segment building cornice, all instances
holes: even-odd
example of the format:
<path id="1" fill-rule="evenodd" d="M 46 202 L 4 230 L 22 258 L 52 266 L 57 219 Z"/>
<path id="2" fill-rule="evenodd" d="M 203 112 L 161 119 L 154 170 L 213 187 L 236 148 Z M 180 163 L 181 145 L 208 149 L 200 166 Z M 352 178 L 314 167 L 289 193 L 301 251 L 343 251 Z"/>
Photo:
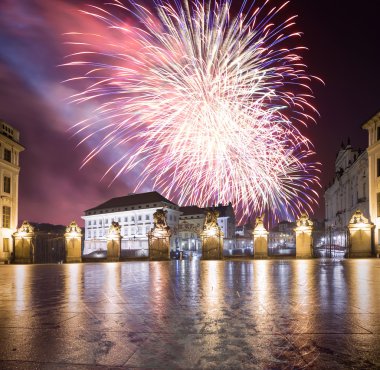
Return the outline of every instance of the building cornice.
<path id="1" fill-rule="evenodd" d="M 380 112 L 378 112 L 370 119 L 366 122 L 361 125 L 362 129 L 367 129 L 367 130 L 371 128 L 371 126 L 375 126 L 376 124 L 380 123 Z"/>
<path id="2" fill-rule="evenodd" d="M 380 141 L 376 141 L 373 145 L 369 146 L 367 149 L 368 154 L 370 154 L 375 151 L 379 151 L 378 150 L 380 147 Z"/>

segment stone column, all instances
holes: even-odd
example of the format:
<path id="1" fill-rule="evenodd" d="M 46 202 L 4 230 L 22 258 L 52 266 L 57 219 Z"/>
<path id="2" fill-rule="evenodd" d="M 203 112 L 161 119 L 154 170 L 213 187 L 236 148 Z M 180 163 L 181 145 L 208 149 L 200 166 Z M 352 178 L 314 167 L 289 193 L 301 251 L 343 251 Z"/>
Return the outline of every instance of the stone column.
<path id="1" fill-rule="evenodd" d="M 21 226 L 14 235 L 15 243 L 14 254 L 15 252 L 15 263 L 23 263 L 25 264 L 34 263 L 35 249 L 35 237 L 34 228 L 30 225 L 28 221 L 24 221 Z"/>
<path id="2" fill-rule="evenodd" d="M 372 243 L 372 229 L 374 225 L 368 221 L 368 219 L 364 217 L 361 211 L 357 210 L 352 217 L 350 221 L 348 226 L 350 237 L 350 244 L 349 257 L 371 257 L 372 253 L 371 247 Z"/>
<path id="3" fill-rule="evenodd" d="M 296 238 L 296 258 L 312 258 L 312 237 L 313 223 L 306 214 L 301 214 L 300 218 L 296 221 L 297 227 L 295 228 Z"/>
<path id="4" fill-rule="evenodd" d="M 64 234 L 65 238 L 65 247 L 66 263 L 82 262 L 82 244 L 81 246 L 82 236 L 81 229 L 74 220 L 66 229 L 66 233 Z"/>
<path id="5" fill-rule="evenodd" d="M 154 226 L 148 234 L 149 256 L 149 260 L 170 260 L 170 239 L 172 232 L 166 221 L 167 211 L 163 209 L 157 209 L 153 215 L 154 221 Z"/>
<path id="6" fill-rule="evenodd" d="M 107 261 L 110 262 L 115 262 L 120 261 L 121 251 L 121 228 L 118 222 L 113 221 L 109 229 L 109 231 L 107 237 Z"/>
<path id="7" fill-rule="evenodd" d="M 261 216 L 256 218 L 256 222 L 255 227 L 253 231 L 254 247 L 254 258 L 257 259 L 264 259 L 268 257 L 268 232 L 265 228 L 263 221 L 264 216 Z"/>
<path id="8" fill-rule="evenodd" d="M 223 243 L 224 235 L 217 223 L 217 219 L 219 215 L 219 212 L 214 210 L 207 210 L 206 213 L 203 229 L 201 233 L 202 253 L 202 259 L 207 260 L 219 260 L 223 259 Z"/>

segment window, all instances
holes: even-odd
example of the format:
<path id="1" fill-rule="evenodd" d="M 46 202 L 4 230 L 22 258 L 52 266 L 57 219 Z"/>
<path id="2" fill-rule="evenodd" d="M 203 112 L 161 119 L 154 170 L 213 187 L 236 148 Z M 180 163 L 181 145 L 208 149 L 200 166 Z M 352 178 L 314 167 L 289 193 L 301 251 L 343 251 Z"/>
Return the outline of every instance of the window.
<path id="1" fill-rule="evenodd" d="M 124 220 L 126 222 L 128 222 L 128 217 L 125 217 Z"/>
<path id="2" fill-rule="evenodd" d="M 3 252 L 9 252 L 9 238 L 3 238 Z"/>
<path id="3" fill-rule="evenodd" d="M 88 225 L 91 226 L 91 220 L 89 220 Z"/>
<path id="4" fill-rule="evenodd" d="M 150 216 L 148 215 L 146 215 L 145 219 L 148 220 L 150 219 Z"/>
<path id="5" fill-rule="evenodd" d="M 11 208 L 7 206 L 3 206 L 3 228 L 10 228 L 10 220 Z"/>
<path id="6" fill-rule="evenodd" d="M 380 193 L 377 193 L 377 217 L 380 217 Z"/>
<path id="7" fill-rule="evenodd" d="M 380 175 L 380 160 L 378 157 L 377 162 L 377 177 L 379 177 Z"/>
<path id="8" fill-rule="evenodd" d="M 4 176 L 3 183 L 3 191 L 6 193 L 10 194 L 11 185 L 11 181 L 10 177 Z"/>
<path id="9" fill-rule="evenodd" d="M 5 148 L 4 151 L 4 160 L 10 162 L 11 162 L 11 157 L 12 159 L 11 152 L 10 150 Z"/>
<path id="10" fill-rule="evenodd" d="M 138 221 L 141 221 L 142 220 L 142 216 L 140 214 L 138 217 Z"/>
<path id="11" fill-rule="evenodd" d="M 133 222 L 135 221 L 135 217 L 133 215 L 131 218 L 132 223 Z"/>
<path id="12" fill-rule="evenodd" d="M 380 139 L 380 127 L 377 127 L 377 141 L 379 141 Z"/>

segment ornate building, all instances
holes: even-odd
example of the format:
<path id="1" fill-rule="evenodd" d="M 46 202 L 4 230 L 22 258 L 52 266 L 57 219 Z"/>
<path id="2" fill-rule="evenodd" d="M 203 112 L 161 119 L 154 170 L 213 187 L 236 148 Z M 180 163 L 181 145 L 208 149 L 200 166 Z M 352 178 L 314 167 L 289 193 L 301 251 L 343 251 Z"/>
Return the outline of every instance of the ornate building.
<path id="1" fill-rule="evenodd" d="M 296 226 L 296 222 L 290 222 L 285 220 L 281 221 L 270 230 L 268 240 L 270 248 L 289 247 L 295 247 L 295 234 L 294 230 Z"/>
<path id="2" fill-rule="evenodd" d="M 335 161 L 335 176 L 332 183 L 326 190 L 324 195 L 325 201 L 325 225 L 326 229 L 333 228 L 340 229 L 344 232 L 352 216 L 359 208 L 365 216 L 369 217 L 368 184 L 368 157 L 367 152 L 359 149 L 353 149 L 348 140 L 347 145 L 342 144 Z"/>
<path id="3" fill-rule="evenodd" d="M 204 222 L 205 214 L 204 209 L 197 206 L 186 206 L 184 207 L 180 207 L 181 214 L 179 220 L 179 226 L 178 231 L 179 237 L 177 245 L 178 249 L 184 250 L 201 251 L 201 243 L 200 234 L 202 230 Z"/>
<path id="4" fill-rule="evenodd" d="M 370 221 L 374 224 L 374 242 L 375 246 L 380 245 L 380 111 L 374 116 L 361 126 L 368 131 L 368 146 L 367 150 L 368 156 L 368 172 L 369 192 L 368 190 L 369 198 L 369 214 L 364 212 L 364 216 L 369 217 Z"/>
<path id="5" fill-rule="evenodd" d="M 158 208 L 165 208 L 167 212 L 167 222 L 173 233 L 171 241 L 171 249 L 175 249 L 175 244 L 177 237 L 177 232 L 180 213 L 178 205 L 170 201 L 157 192 L 152 192 L 136 194 L 131 194 L 121 197 L 113 198 L 95 207 L 85 211 L 85 216 L 81 217 L 85 220 L 85 228 L 84 255 L 101 250 L 106 250 L 106 240 L 107 234 L 112 222 L 117 222 L 121 227 L 121 250 L 141 250 L 148 251 L 148 233 L 153 227 L 153 215 Z"/>
<path id="6" fill-rule="evenodd" d="M 19 131 L 1 120 L 0 122 L 0 210 L 1 214 L 0 243 L 0 261 L 9 261 L 13 252 L 13 247 L 12 234 L 17 231 L 18 217 L 18 199 L 19 177 L 20 168 L 19 163 L 19 153 L 25 149 L 19 142 Z"/>
<path id="7" fill-rule="evenodd" d="M 181 213 L 179 224 L 179 238 L 177 247 L 180 249 L 189 250 L 200 250 L 201 243 L 200 234 L 203 228 L 205 216 L 205 208 L 201 208 L 196 206 L 188 206 L 179 208 Z M 235 236 L 235 215 L 231 202 L 225 206 L 221 204 L 210 208 L 219 212 L 219 215 L 217 221 L 220 228 L 224 235 L 224 239 L 225 247 L 228 247 L 228 244 L 233 243 Z"/>

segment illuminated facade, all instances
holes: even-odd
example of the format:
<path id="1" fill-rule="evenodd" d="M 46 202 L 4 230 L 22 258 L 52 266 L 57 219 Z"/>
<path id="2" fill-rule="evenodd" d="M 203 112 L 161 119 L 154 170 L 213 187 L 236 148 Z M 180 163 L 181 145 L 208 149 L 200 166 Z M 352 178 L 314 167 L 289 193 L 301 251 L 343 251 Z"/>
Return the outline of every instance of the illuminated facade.
<path id="1" fill-rule="evenodd" d="M 359 209 L 366 217 L 369 217 L 368 182 L 368 156 L 366 151 L 358 150 L 352 148 L 349 141 L 347 145 L 342 145 L 337 155 L 335 162 L 335 176 L 332 184 L 326 190 L 324 195 L 325 201 L 325 224 L 326 228 L 345 229 L 348 225 L 351 218 L 355 211 Z"/>
<path id="2" fill-rule="evenodd" d="M 379 112 L 367 122 L 362 125 L 362 128 L 368 130 L 368 146 L 367 150 L 368 156 L 368 169 L 369 191 L 369 219 L 374 225 L 374 243 L 376 246 L 380 244 L 380 112 Z M 368 214 L 363 214 L 368 217 Z"/>
<path id="3" fill-rule="evenodd" d="M 201 246 L 201 240 L 200 235 L 203 229 L 205 218 L 205 208 L 201 208 L 196 206 L 187 206 L 185 207 L 180 207 L 181 214 L 179 221 L 178 233 L 179 237 L 177 247 L 184 250 L 200 250 Z M 227 205 L 218 204 L 220 205 L 211 208 L 219 212 L 217 222 L 224 236 L 225 247 L 228 248 L 229 244 L 233 244 L 235 237 L 235 215 L 231 202 Z"/>
<path id="4" fill-rule="evenodd" d="M 135 249 L 148 251 L 148 233 L 153 227 L 153 215 L 157 209 L 165 208 L 167 212 L 167 222 L 173 233 L 171 240 L 171 249 L 175 249 L 175 240 L 177 236 L 177 232 L 180 213 L 178 205 L 177 205 L 165 198 L 157 192 L 150 192 L 146 193 L 132 194 L 125 196 L 111 199 L 95 207 L 85 211 L 85 216 L 81 217 L 85 220 L 85 228 L 84 255 L 101 250 L 107 250 L 106 241 L 108 232 L 113 222 L 117 222 L 121 228 L 121 249 Z"/>
<path id="5" fill-rule="evenodd" d="M 17 231 L 18 217 L 18 199 L 19 177 L 20 168 L 19 163 L 19 153 L 25 149 L 19 142 L 19 131 L 1 120 L 0 123 L 0 207 L 1 217 L 0 240 L 0 261 L 10 261 L 13 251 L 13 245 L 12 234 Z"/>
<path id="6" fill-rule="evenodd" d="M 203 228 L 204 221 L 205 215 L 204 209 L 196 206 L 188 206 L 184 207 L 180 207 L 181 214 L 179 219 L 179 223 L 178 234 L 179 238 L 177 243 L 177 247 L 182 250 L 187 250 L 196 251 L 201 250 L 201 243 L 200 234 Z"/>
<path id="7" fill-rule="evenodd" d="M 296 226 L 296 222 L 290 222 L 285 220 L 280 222 L 271 229 L 269 233 L 269 246 L 274 248 L 277 247 L 295 247 L 295 236 L 294 229 Z"/>

